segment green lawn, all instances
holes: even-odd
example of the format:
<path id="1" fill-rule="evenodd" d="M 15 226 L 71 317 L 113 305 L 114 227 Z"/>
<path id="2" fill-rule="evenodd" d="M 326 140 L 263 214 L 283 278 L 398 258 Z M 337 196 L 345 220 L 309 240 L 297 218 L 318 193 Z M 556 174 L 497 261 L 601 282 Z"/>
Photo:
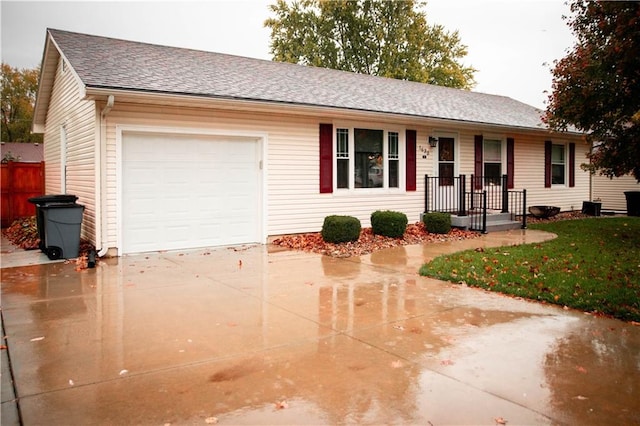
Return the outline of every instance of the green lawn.
<path id="1" fill-rule="evenodd" d="M 531 225 L 528 229 L 539 229 L 557 234 L 559 238 L 543 243 L 504 247 L 477 251 L 472 250 L 439 257 L 421 267 L 421 275 L 482 288 L 503 293 L 608 315 L 627 321 L 640 321 L 640 218 L 636 217 L 598 218 L 569 220 Z"/>

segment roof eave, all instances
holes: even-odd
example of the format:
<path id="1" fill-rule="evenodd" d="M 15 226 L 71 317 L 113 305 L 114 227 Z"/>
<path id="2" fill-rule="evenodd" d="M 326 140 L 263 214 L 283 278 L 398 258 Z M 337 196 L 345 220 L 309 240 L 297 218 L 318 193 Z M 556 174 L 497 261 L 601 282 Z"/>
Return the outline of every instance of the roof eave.
<path id="1" fill-rule="evenodd" d="M 32 123 L 32 132 L 37 133 L 45 133 L 46 119 L 56 74 L 57 68 L 60 58 L 65 58 L 48 29 L 42 59 L 37 92 Z M 70 65 L 69 67 L 78 85 L 81 99 L 86 96 L 85 86 L 75 71 Z"/>
<path id="2" fill-rule="evenodd" d="M 35 133 L 44 133 L 47 110 L 50 99 L 57 63 L 60 56 L 59 52 L 52 44 L 49 32 L 47 32 L 41 63 L 39 81 L 34 108 L 32 124 L 32 131 Z"/>
<path id="3" fill-rule="evenodd" d="M 345 108 L 314 104 L 305 104 L 271 100 L 230 97 L 184 93 L 164 92 L 102 86 L 86 86 L 86 95 L 90 98 L 106 98 L 110 95 L 118 96 L 133 99 L 149 99 L 158 102 L 165 101 L 176 104 L 187 104 L 204 107 L 211 106 L 213 101 L 219 106 L 231 109 L 239 106 L 243 109 L 251 110 L 268 108 L 268 112 L 274 112 L 273 107 L 290 110 L 295 108 L 297 113 L 302 115 L 331 116 L 341 112 L 372 114 L 379 116 L 392 117 L 404 120 L 428 120 L 431 126 L 446 126 L 485 127 L 504 132 L 541 133 L 546 135 L 557 133 L 547 128 L 537 127 L 518 126 L 495 123 L 474 121 L 428 116 L 406 114 L 383 111 Z M 564 132 L 563 135 L 582 136 L 582 133 L 570 132 Z"/>

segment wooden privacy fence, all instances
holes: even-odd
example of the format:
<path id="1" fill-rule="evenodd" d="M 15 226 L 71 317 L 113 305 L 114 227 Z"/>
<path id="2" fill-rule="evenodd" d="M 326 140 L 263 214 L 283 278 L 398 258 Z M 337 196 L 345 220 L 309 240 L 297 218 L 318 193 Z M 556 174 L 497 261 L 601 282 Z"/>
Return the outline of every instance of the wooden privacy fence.
<path id="1" fill-rule="evenodd" d="M 35 206 L 27 201 L 30 198 L 44 194 L 45 189 L 44 170 L 44 162 L 35 163 L 11 162 L 1 164 L 1 177 L 0 181 L 1 193 L 1 224 L 2 228 L 10 226 L 13 221 L 18 218 L 35 215 Z"/>

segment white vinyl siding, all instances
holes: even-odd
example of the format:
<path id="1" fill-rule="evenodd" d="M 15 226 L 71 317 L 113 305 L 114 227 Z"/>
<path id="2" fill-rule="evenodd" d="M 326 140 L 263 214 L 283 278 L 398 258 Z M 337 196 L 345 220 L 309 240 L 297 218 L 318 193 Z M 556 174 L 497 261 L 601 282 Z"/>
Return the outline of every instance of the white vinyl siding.
<path id="1" fill-rule="evenodd" d="M 75 195 L 79 197 L 78 203 L 85 205 L 82 229 L 82 236 L 95 244 L 95 144 L 98 128 L 96 123 L 95 102 L 81 99 L 77 81 L 69 70 L 62 71 L 62 61 L 59 61 L 53 86 L 45 126 L 44 140 L 45 172 L 45 190 L 47 194 L 59 194 L 64 185 L 67 193 Z M 67 144 L 66 151 L 61 145 L 62 137 L 66 137 Z M 63 167 L 66 171 L 66 180 L 62 174 Z M 64 164 L 63 152 L 66 157 L 66 167 Z"/>
<path id="2" fill-rule="evenodd" d="M 566 162 L 565 166 L 566 172 L 565 185 L 555 185 L 551 188 L 544 188 L 544 138 L 525 134 L 521 135 L 513 135 L 515 142 L 514 165 L 515 170 L 514 179 L 515 189 L 527 189 L 527 206 L 538 205 L 550 205 L 560 207 L 562 211 L 580 210 L 584 201 L 589 200 L 589 173 L 580 168 L 580 164 L 585 161 L 585 157 L 589 150 L 588 145 L 579 139 L 570 142 L 575 143 L 575 187 L 568 187 L 568 149 L 565 155 Z"/>
<path id="3" fill-rule="evenodd" d="M 605 176 L 595 174 L 592 178 L 592 193 L 591 200 L 599 200 L 602 204 L 602 210 L 627 211 L 626 197 L 624 192 L 631 191 L 640 191 L 640 184 L 633 176 L 629 175 L 611 179 Z"/>

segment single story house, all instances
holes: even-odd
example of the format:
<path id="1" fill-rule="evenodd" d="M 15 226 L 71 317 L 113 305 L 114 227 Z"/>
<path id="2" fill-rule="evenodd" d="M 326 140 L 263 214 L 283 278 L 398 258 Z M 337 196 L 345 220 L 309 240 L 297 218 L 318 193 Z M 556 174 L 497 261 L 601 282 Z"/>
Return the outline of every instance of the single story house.
<path id="1" fill-rule="evenodd" d="M 475 181 L 455 190 L 460 194 L 473 189 L 497 188 L 526 191 L 526 205 L 555 205 L 564 210 L 578 210 L 590 194 L 589 174 L 577 167 L 590 149 L 581 133 L 552 133 L 541 120 L 542 111 L 507 97 L 339 71 L 48 29 L 46 37 L 32 130 L 44 134 L 47 193 L 74 193 L 85 206 L 82 234 L 104 254 L 117 255 L 140 252 L 250 243 L 265 243 L 274 235 L 320 231 L 325 216 L 336 214 L 353 215 L 368 227 L 371 212 L 386 209 L 404 212 L 413 223 L 427 210 L 460 209 L 459 202 L 476 203 L 473 198 L 446 199 L 460 177 L 475 175 Z"/>

